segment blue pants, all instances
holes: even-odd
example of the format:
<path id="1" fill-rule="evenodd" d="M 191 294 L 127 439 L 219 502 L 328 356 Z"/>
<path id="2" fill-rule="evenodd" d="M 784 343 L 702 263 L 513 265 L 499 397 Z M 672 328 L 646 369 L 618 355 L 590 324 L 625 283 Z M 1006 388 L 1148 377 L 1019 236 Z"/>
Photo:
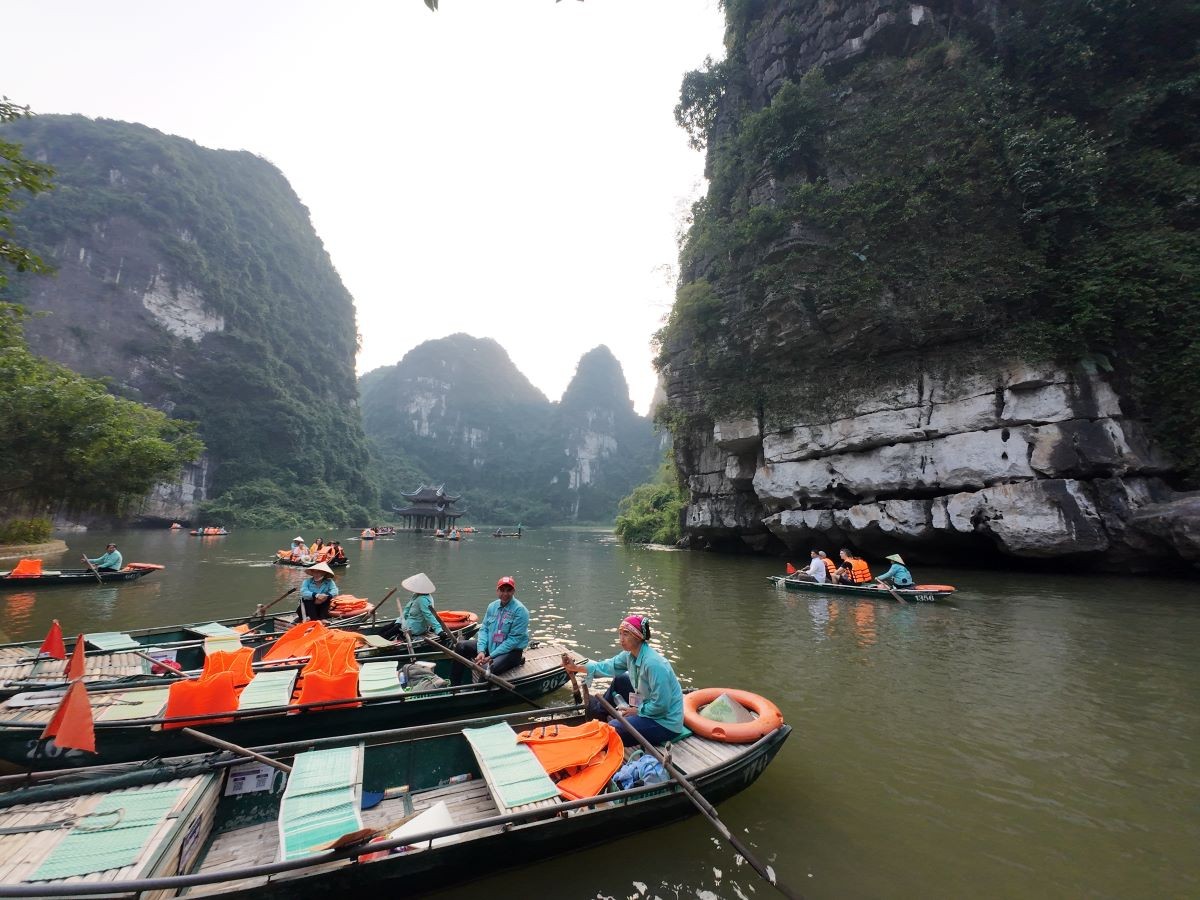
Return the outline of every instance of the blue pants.
<path id="1" fill-rule="evenodd" d="M 490 670 L 495 676 L 523 664 L 523 650 L 516 649 L 491 658 Z M 451 671 L 451 680 L 453 684 L 464 684 L 471 682 L 472 670 L 454 660 Z M 479 651 L 477 643 L 473 641 L 460 641 L 454 650 L 461 656 L 473 661 Z"/>
<path id="2" fill-rule="evenodd" d="M 625 715 L 625 721 L 611 720 L 597 698 L 593 697 L 589 702 L 588 717 L 610 722 L 617 730 L 624 746 L 637 746 L 638 742 L 628 728 L 627 723 L 635 729 L 650 743 L 656 746 L 678 738 L 680 734 L 668 730 L 652 718 L 631 714 Z M 626 701 L 633 689 L 628 675 L 623 674 L 614 678 L 604 696 L 605 700 L 611 705 L 616 706 L 615 698 L 619 696 Z"/>

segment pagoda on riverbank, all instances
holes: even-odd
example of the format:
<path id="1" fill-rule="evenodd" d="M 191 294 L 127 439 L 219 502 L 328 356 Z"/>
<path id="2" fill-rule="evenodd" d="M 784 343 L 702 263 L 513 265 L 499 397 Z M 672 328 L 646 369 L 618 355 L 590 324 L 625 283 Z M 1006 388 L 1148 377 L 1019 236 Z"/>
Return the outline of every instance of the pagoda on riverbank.
<path id="1" fill-rule="evenodd" d="M 444 529 L 454 526 L 457 519 L 464 514 L 465 510 L 454 510 L 453 505 L 461 499 L 461 495 L 450 495 L 445 492 L 444 485 L 435 486 L 421 485 L 415 492 L 401 492 L 403 497 L 408 501 L 408 505 L 402 508 L 393 507 L 393 512 L 403 520 L 403 530 L 420 531 L 426 529 Z"/>

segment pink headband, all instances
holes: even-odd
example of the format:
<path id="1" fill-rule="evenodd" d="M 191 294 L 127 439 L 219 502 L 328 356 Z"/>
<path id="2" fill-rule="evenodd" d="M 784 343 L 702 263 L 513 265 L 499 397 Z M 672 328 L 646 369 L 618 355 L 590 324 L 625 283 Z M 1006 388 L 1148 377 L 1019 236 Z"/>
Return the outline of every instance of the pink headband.
<path id="1" fill-rule="evenodd" d="M 640 616 L 632 615 L 625 618 L 620 624 L 619 629 L 627 631 L 641 640 L 646 640 L 644 619 Z"/>

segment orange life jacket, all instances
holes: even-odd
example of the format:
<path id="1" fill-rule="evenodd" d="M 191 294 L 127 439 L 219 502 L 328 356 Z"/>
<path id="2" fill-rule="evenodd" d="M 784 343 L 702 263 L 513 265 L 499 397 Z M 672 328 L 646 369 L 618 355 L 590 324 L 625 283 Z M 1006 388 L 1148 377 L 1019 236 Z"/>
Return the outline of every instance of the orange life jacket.
<path id="1" fill-rule="evenodd" d="M 578 726 L 551 725 L 537 728 L 518 734 L 518 742 L 529 745 L 545 770 L 555 781 L 560 794 L 569 801 L 598 795 L 624 762 L 621 738 L 613 726 L 597 721 L 590 721 Z"/>
<path id="2" fill-rule="evenodd" d="M 826 567 L 828 579 L 832 582 L 836 579 L 836 566 L 832 560 L 826 557 L 822 557 L 821 560 Z"/>
<path id="3" fill-rule="evenodd" d="M 871 581 L 873 576 L 870 571 L 868 564 L 860 558 L 851 557 L 849 561 L 850 569 L 850 577 L 854 584 L 863 584 Z"/>

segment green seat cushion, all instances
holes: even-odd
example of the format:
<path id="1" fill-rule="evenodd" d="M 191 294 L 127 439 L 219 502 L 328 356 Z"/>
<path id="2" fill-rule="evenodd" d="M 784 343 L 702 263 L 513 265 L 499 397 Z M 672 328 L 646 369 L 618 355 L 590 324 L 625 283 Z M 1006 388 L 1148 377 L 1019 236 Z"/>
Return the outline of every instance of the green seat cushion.
<path id="1" fill-rule="evenodd" d="M 85 633 L 85 642 L 98 650 L 114 651 L 116 650 L 137 649 L 142 646 L 129 635 L 124 633 L 111 632 Z"/>
<path id="2" fill-rule="evenodd" d="M 116 792 L 102 799 L 93 812 L 77 822 L 28 880 L 41 881 L 81 876 L 130 865 L 137 860 L 150 836 L 178 801 L 185 787 L 150 785 Z"/>
<path id="3" fill-rule="evenodd" d="M 359 811 L 361 803 L 362 747 L 357 745 L 302 753 L 296 755 L 281 805 L 279 819 L 281 859 L 286 860 L 321 852 L 315 848 L 363 827 Z"/>
<path id="4" fill-rule="evenodd" d="M 503 811 L 530 803 L 557 797 L 557 789 L 528 745 L 518 743 L 516 733 L 507 722 L 502 722 L 487 727 L 464 729 L 463 734 L 471 746 L 498 807 Z"/>
<path id="5" fill-rule="evenodd" d="M 242 710 L 283 706 L 287 706 L 290 701 L 298 670 L 271 670 L 258 672 L 241 692 L 238 708 Z"/>
<path id="6" fill-rule="evenodd" d="M 397 665 L 395 660 L 363 663 L 360 667 L 359 682 L 359 693 L 362 698 L 394 695 L 404 693 L 399 681 Z"/>
<path id="7" fill-rule="evenodd" d="M 232 637 L 240 640 L 240 633 L 220 623 L 214 622 L 189 626 L 188 630 L 198 633 L 207 637 Z"/>

